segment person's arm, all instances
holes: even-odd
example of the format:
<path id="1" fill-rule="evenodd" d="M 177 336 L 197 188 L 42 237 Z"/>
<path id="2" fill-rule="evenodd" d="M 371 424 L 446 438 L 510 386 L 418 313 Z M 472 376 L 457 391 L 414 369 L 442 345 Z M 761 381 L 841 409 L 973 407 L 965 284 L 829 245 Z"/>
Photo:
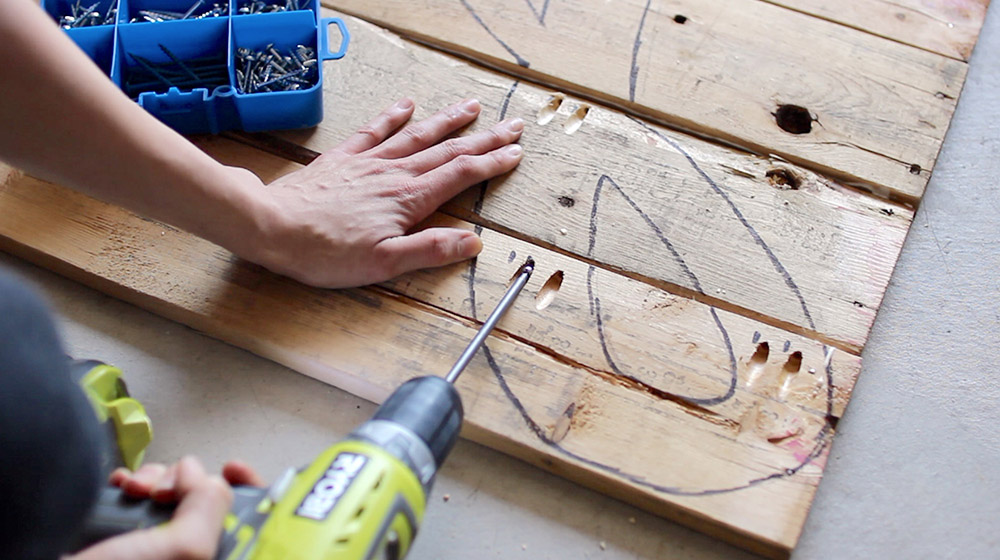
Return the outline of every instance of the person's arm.
<path id="1" fill-rule="evenodd" d="M 408 235 L 408 231 L 445 201 L 470 186 L 513 169 L 521 159 L 521 147 L 511 144 L 519 138 L 523 124 L 516 118 L 474 135 L 440 141 L 478 117 L 479 105 L 474 99 L 450 107 L 419 123 L 400 129 L 413 114 L 413 103 L 405 98 L 384 112 L 365 127 L 306 168 L 283 177 L 266 188 L 256 176 L 245 170 L 221 165 L 129 100 L 32 0 L 8 0 L 0 24 L 0 158 L 31 173 L 185 229 L 279 273 L 322 287 L 344 287 L 378 282 L 413 269 L 444 265 L 477 255 L 482 245 L 472 232 L 447 228 L 435 228 Z"/>

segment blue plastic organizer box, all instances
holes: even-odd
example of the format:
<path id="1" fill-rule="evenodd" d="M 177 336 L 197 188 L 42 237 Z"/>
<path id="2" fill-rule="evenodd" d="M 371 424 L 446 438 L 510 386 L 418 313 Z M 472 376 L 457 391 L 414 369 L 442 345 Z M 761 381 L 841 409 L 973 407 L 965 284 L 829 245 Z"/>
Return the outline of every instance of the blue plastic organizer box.
<path id="1" fill-rule="evenodd" d="M 226 130 L 260 131 L 314 126 L 322 120 L 323 61 L 344 57 L 350 36 L 341 18 L 319 18 L 319 0 L 279 0 L 288 10 L 246 13 L 267 4 L 270 9 L 276 0 L 43 0 L 42 5 L 54 20 L 66 22 L 67 16 L 83 14 L 94 17 L 84 26 L 67 28 L 66 32 L 114 82 L 154 116 L 181 133 L 216 133 Z M 293 90 L 250 92 L 238 53 L 276 52 L 299 67 L 287 81 L 298 81 Z M 328 40 L 330 24 L 338 26 L 341 42 L 337 51 L 332 53 Z M 204 14 L 214 6 L 216 10 L 207 17 L 168 19 L 169 15 L 158 16 L 151 22 L 149 14 Z M 313 69 L 307 75 L 296 52 L 314 52 Z M 265 85 L 282 80 L 270 79 L 268 68 L 259 73 Z M 175 74 L 166 75 L 165 67 Z"/>

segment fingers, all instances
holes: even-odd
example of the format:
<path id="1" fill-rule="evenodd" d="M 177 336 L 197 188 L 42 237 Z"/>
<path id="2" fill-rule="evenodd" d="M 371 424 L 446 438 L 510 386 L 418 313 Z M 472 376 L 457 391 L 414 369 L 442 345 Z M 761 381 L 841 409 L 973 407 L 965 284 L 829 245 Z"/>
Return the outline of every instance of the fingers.
<path id="1" fill-rule="evenodd" d="M 411 201 L 411 205 L 415 212 L 414 221 L 422 220 L 446 201 L 471 186 L 512 170 L 520 161 L 523 156 L 523 150 L 519 144 L 511 144 L 480 155 L 461 155 L 447 163 L 420 176 L 416 184 L 420 186 L 419 190 L 415 190 L 413 197 L 419 199 Z"/>
<path id="2" fill-rule="evenodd" d="M 118 467 L 110 474 L 109 479 L 109 483 L 113 486 L 120 488 L 124 482 L 130 478 L 132 474 L 129 470 L 123 467 Z"/>
<path id="3" fill-rule="evenodd" d="M 407 167 L 416 174 L 421 174 L 446 164 L 461 155 L 477 155 L 484 154 L 512 143 L 518 140 L 524 128 L 524 123 L 522 119 L 516 118 L 499 123 L 487 131 L 448 140 L 409 157 Z"/>
<path id="4" fill-rule="evenodd" d="M 174 487 L 180 502 L 168 524 L 154 528 L 134 531 L 101 542 L 73 556 L 73 560 L 161 560 L 165 558 L 180 558 L 196 560 L 211 560 L 215 555 L 222 529 L 223 520 L 232 503 L 232 491 L 221 477 L 207 475 L 201 464 L 195 459 L 188 457 L 175 464 L 173 469 Z M 166 476 L 169 469 L 162 465 L 150 464 L 143 479 L 154 471 Z M 116 473 L 113 477 L 122 476 Z"/>
<path id="5" fill-rule="evenodd" d="M 373 281 L 379 282 L 413 270 L 442 266 L 474 257 L 482 251 L 482 242 L 476 234 L 470 231 L 453 228 L 430 228 L 412 234 L 386 239 L 377 245 L 375 251 L 375 259 L 382 278 Z"/>
<path id="6" fill-rule="evenodd" d="M 121 488 L 125 494 L 134 497 L 143 498 L 150 497 L 153 490 L 167 475 L 171 468 L 159 463 L 148 463 L 139 468 L 136 472 L 130 474 L 127 470 L 119 469 L 111 474 L 111 483 Z"/>
<path id="7" fill-rule="evenodd" d="M 223 520 L 230 508 L 233 498 L 232 491 L 226 482 L 219 476 L 208 476 L 200 462 L 192 457 L 186 457 L 177 463 L 177 491 L 181 500 L 167 528 L 179 547 L 180 557 L 203 558 L 211 558 L 214 554 L 218 544 Z"/>
<path id="8" fill-rule="evenodd" d="M 342 152 L 352 155 L 368 150 L 380 144 L 395 131 L 409 120 L 413 113 L 414 107 L 412 100 L 405 97 L 388 108 L 336 147 Z"/>
<path id="9" fill-rule="evenodd" d="M 389 159 L 394 159 L 406 157 L 430 147 L 437 143 L 443 138 L 475 120 L 481 109 L 479 102 L 473 99 L 468 99 L 464 101 L 441 110 L 423 121 L 407 126 L 387 140 L 376 150 L 377 156 Z"/>
<path id="10" fill-rule="evenodd" d="M 261 487 L 265 486 L 265 482 L 254 469 L 245 463 L 238 461 L 229 461 L 223 467 L 222 473 L 225 480 L 232 486 L 254 486 Z"/>

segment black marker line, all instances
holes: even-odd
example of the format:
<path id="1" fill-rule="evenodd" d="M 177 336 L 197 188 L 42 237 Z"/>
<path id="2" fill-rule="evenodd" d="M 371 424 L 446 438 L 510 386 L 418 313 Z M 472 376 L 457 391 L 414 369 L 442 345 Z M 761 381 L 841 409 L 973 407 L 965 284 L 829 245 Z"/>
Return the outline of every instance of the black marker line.
<path id="1" fill-rule="evenodd" d="M 831 427 L 828 420 L 814 438 L 819 444 L 798 464 L 763 477 L 751 480 L 744 484 L 721 488 L 696 490 L 664 485 L 651 482 L 640 476 L 624 472 L 620 469 L 572 452 L 550 438 L 542 427 L 535 422 L 524 406 L 507 383 L 499 365 L 488 346 L 484 344 L 483 351 L 488 363 L 504 394 L 513 405 L 528 427 L 541 442 L 570 458 L 594 468 L 617 476 L 635 484 L 666 494 L 686 496 L 705 496 L 722 494 L 741 490 L 752 487 L 767 481 L 792 476 L 821 454 L 828 444 L 827 436 Z"/>
<path id="2" fill-rule="evenodd" d="M 462 4 L 469 12 L 479 25 L 511 55 L 514 57 L 518 65 L 526 68 L 530 67 L 530 63 L 518 54 L 502 40 L 490 29 L 466 0 L 459 0 Z"/>
<path id="3" fill-rule="evenodd" d="M 641 44 L 641 37 L 644 27 L 645 21 L 651 5 L 651 0 L 647 0 L 646 6 L 643 11 L 633 45 L 629 81 L 629 100 L 635 102 L 635 92 L 639 68 L 637 60 L 639 51 Z"/>
<path id="4" fill-rule="evenodd" d="M 816 330 L 815 324 L 810 313 L 800 289 L 790 274 L 756 230 L 747 220 L 732 200 L 698 164 L 691 155 L 676 142 L 640 120 L 630 117 L 629 118 L 639 124 L 648 131 L 656 135 L 677 150 L 702 177 L 708 184 L 728 205 L 733 213 L 745 228 L 756 243 L 765 253 L 776 270 L 783 279 L 785 283 L 797 298 L 804 316 L 810 328 Z"/>
<path id="5" fill-rule="evenodd" d="M 589 466 L 658 492 L 674 495 L 693 496 L 709 496 L 739 491 L 769 481 L 792 476 L 821 455 L 829 444 L 832 413 L 833 383 L 832 364 L 826 364 L 827 390 L 827 417 L 824 425 L 813 439 L 817 444 L 798 465 L 752 480 L 744 484 L 722 488 L 712 488 L 695 490 L 653 483 L 642 477 L 624 472 L 619 468 L 607 465 L 565 449 L 561 444 L 555 443 L 533 419 L 508 384 L 487 343 L 483 347 L 484 355 L 503 392 L 518 412 L 527 426 L 540 441 L 563 455 Z M 686 152 L 672 140 L 663 138 L 685 156 L 689 162 L 730 205 L 746 227 L 752 229 L 729 199 Z M 469 286 L 473 319 L 477 321 L 476 304 L 475 274 L 477 266 L 476 259 L 470 262 Z M 735 363 L 731 342 L 714 308 L 710 308 L 729 350 L 731 363 Z M 600 196 L 599 189 L 595 188 L 594 206 L 591 213 L 592 223 L 596 224 L 597 206 Z M 596 228 L 592 228 L 592 234 L 588 250 L 590 257 L 596 243 Z M 591 265 L 588 269 L 588 291 L 592 283 L 595 267 Z M 595 315 L 599 303 L 596 297 L 591 297 L 591 313 Z M 485 186 L 475 207 L 481 208 L 485 192 Z M 506 100 L 501 113 L 501 121 L 506 110 Z M 824 357 L 830 349 L 824 344 Z M 805 308 L 806 317 L 811 321 L 811 317 Z M 801 305 L 806 305 L 799 293 Z M 641 212 L 635 204 L 630 201 L 634 208 Z M 483 228 L 477 225 L 477 232 Z M 512 94 L 515 83 L 508 95 Z"/>
<path id="6" fill-rule="evenodd" d="M 662 231 L 649 217 L 625 192 L 617 183 L 607 175 L 602 175 L 599 179 L 594 198 L 595 204 L 591 217 L 590 243 L 588 249 L 588 257 L 593 257 L 592 253 L 596 240 L 596 218 L 597 212 L 596 208 L 602 187 L 605 182 L 610 183 L 634 210 L 645 222 L 671 254 L 674 260 L 681 268 L 690 281 L 696 293 L 704 294 L 697 276 L 691 271 L 682 257 Z"/>
<path id="7" fill-rule="evenodd" d="M 748 221 L 732 200 L 698 164 L 690 154 L 678 143 L 640 120 L 633 117 L 628 117 L 633 121 L 666 142 L 682 155 L 708 184 L 729 206 L 731 210 L 757 244 L 761 247 L 786 284 L 798 299 L 804 318 L 811 329 L 815 331 L 816 327 L 810 311 L 799 288 L 791 275 L 753 226 Z M 827 416 L 832 415 L 834 384 L 832 363 L 825 366 L 827 385 Z M 830 349 L 825 343 L 823 346 L 824 360 Z"/>
<path id="8" fill-rule="evenodd" d="M 499 110 L 497 121 L 502 121 L 506 116 L 510 101 L 517 88 L 519 84 L 519 81 L 514 81 L 511 86 L 508 90 L 506 94 Z"/>
<path id="9" fill-rule="evenodd" d="M 470 260 L 469 278 L 470 300 L 472 311 L 472 319 L 478 320 L 477 315 L 475 291 L 476 265 L 477 260 L 475 258 Z M 510 87 L 504 97 L 498 110 L 497 122 L 504 120 L 508 109 L 510 101 L 520 82 L 515 80 Z M 488 186 L 488 180 L 480 183 L 478 196 L 474 204 L 473 211 L 475 215 L 480 216 L 483 207 Z M 477 235 L 481 235 L 483 228 L 481 224 L 476 224 L 473 229 Z M 513 250 L 511 259 L 513 259 Z"/>
<path id="10" fill-rule="evenodd" d="M 710 312 L 722 337 L 730 359 L 730 379 L 726 394 L 715 397 L 694 397 L 670 393 L 681 400 L 703 406 L 710 406 L 723 403 L 734 396 L 738 378 L 737 364 L 729 335 L 717 314 L 715 308 L 710 308 Z M 622 371 L 611 355 L 604 329 L 603 320 L 601 313 L 600 299 L 593 295 L 593 290 L 590 281 L 590 275 L 588 272 L 588 292 L 590 296 L 591 304 L 596 310 L 596 321 L 601 348 L 606 360 L 614 373 L 620 377 L 644 384 L 646 383 L 638 378 Z"/>
<path id="11" fill-rule="evenodd" d="M 596 243 L 598 225 L 597 220 L 599 203 L 603 192 L 604 183 L 610 183 L 624 198 L 654 232 L 689 278 L 697 291 L 703 293 L 697 276 L 693 273 L 662 231 L 649 217 L 625 192 L 613 179 L 603 174 L 595 187 L 589 232 L 590 237 L 587 256 L 594 259 L 593 253 Z M 727 331 L 714 307 L 710 307 L 710 312 L 719 331 L 730 359 L 730 376 L 729 385 L 725 394 L 715 397 L 698 397 L 674 395 L 683 400 L 700 405 L 715 405 L 726 401 L 734 395 L 738 379 L 738 368 L 733 347 Z M 587 277 L 588 298 L 592 315 L 596 318 L 598 337 L 605 359 L 615 374 L 627 379 L 641 382 L 638 378 L 623 371 L 612 357 L 604 330 L 604 320 L 601 313 L 600 299 L 594 294 L 593 280 L 595 267 L 590 264 Z"/>
<path id="12" fill-rule="evenodd" d="M 531 0 L 525 0 L 529 7 L 531 9 L 539 23 L 544 27 L 545 23 L 544 21 L 549 4 L 549 0 L 545 0 L 542 7 L 541 12 L 538 11 Z"/>

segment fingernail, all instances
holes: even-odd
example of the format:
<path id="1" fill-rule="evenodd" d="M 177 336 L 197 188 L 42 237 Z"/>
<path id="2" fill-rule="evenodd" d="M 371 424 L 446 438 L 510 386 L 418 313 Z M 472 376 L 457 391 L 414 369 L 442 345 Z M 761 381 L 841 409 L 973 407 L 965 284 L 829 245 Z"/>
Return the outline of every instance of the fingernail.
<path id="1" fill-rule="evenodd" d="M 516 118 L 507 123 L 508 130 L 514 133 L 518 133 L 524 130 L 524 121 L 520 118 Z"/>
<path id="2" fill-rule="evenodd" d="M 396 103 L 396 107 L 401 110 L 407 110 L 413 107 L 413 101 L 407 98 L 405 98 L 400 100 Z"/>
<path id="3" fill-rule="evenodd" d="M 518 144 L 509 144 L 505 149 L 505 154 L 511 157 L 515 158 L 519 158 L 523 153 L 523 148 Z"/>
<path id="4" fill-rule="evenodd" d="M 461 104 L 462 110 L 468 113 L 472 114 L 478 112 L 480 108 L 480 103 L 475 99 L 468 99 Z"/>
<path id="5" fill-rule="evenodd" d="M 460 256 L 463 258 L 470 258 L 479 254 L 484 246 L 479 236 L 473 234 L 464 238 L 460 241 L 459 248 Z"/>

